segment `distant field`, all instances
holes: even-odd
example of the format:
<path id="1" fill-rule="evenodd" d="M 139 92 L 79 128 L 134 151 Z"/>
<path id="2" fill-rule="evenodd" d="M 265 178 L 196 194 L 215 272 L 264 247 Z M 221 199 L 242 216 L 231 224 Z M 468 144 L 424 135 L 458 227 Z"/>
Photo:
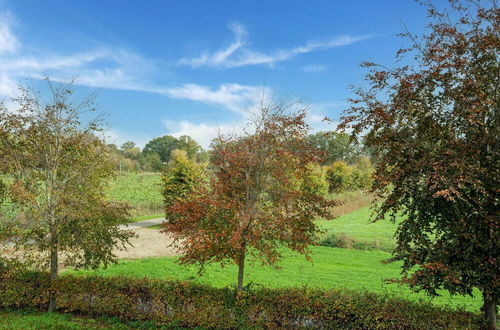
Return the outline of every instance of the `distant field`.
<path id="1" fill-rule="evenodd" d="M 391 251 L 394 247 L 394 234 L 397 228 L 397 224 L 387 220 L 379 221 L 374 223 L 370 222 L 371 216 L 371 211 L 369 207 L 364 207 L 350 213 L 342 215 L 335 219 L 326 221 L 322 220 L 318 221 L 319 226 L 326 231 L 325 237 L 333 235 L 344 240 L 352 241 L 362 247 Z"/>
<path id="2" fill-rule="evenodd" d="M 122 172 L 117 175 L 110 185 L 110 189 L 108 195 L 111 200 L 128 203 L 133 207 L 132 214 L 133 217 L 146 217 L 152 215 L 162 215 L 164 211 L 163 208 L 163 198 L 161 194 L 161 176 L 158 174 L 146 174 Z M 371 200 L 371 196 L 359 191 L 354 192 L 348 192 L 332 196 L 335 198 L 343 201 L 344 203 L 336 208 L 335 213 L 339 215 L 347 214 L 357 209 L 368 206 Z"/>
<path id="3" fill-rule="evenodd" d="M 109 198 L 114 201 L 125 202 L 129 203 L 133 207 L 132 216 L 145 216 L 155 214 L 159 214 L 163 212 L 163 199 L 161 193 L 161 180 L 160 175 L 155 174 L 147 175 L 132 173 L 122 173 L 117 175 L 115 180 L 112 181 L 110 185 Z"/>
<path id="4" fill-rule="evenodd" d="M 426 295 L 412 293 L 408 288 L 385 284 L 383 279 L 399 277 L 399 264 L 383 264 L 379 261 L 389 258 L 390 254 L 382 251 L 370 250 L 357 250 L 326 247 L 313 247 L 313 264 L 305 260 L 304 256 L 286 251 L 279 270 L 258 264 L 248 266 L 245 278 L 246 283 L 252 282 L 256 285 L 261 285 L 267 287 L 291 287 L 342 288 L 392 294 L 396 296 L 415 301 L 422 300 L 430 300 Z M 95 274 L 105 276 L 114 276 L 118 275 L 134 277 L 146 277 L 162 279 L 177 279 L 197 282 L 218 287 L 222 287 L 235 285 L 237 273 L 236 266 L 227 266 L 222 268 L 218 265 L 211 265 L 207 267 L 203 276 L 197 277 L 197 268 L 193 266 L 186 267 L 180 266 L 176 263 L 177 257 L 169 258 L 149 258 L 137 260 L 124 260 L 106 269 L 95 271 L 79 271 L 78 274 Z M 472 298 L 459 296 L 451 298 L 445 293 L 432 301 L 437 304 L 457 307 L 461 306 L 468 310 L 477 312 L 481 304 L 479 297 Z"/>

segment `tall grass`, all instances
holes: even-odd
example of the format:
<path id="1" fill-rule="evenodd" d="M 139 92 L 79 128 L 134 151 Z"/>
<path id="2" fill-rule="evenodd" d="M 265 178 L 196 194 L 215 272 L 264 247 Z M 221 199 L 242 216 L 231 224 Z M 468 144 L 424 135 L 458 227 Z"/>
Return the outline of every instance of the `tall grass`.
<path id="1" fill-rule="evenodd" d="M 369 206 L 373 200 L 373 196 L 369 193 L 359 190 L 357 191 L 350 191 L 337 194 L 332 194 L 331 197 L 340 201 L 342 203 L 334 209 L 334 216 L 341 216 L 352 212 L 361 208 Z"/>

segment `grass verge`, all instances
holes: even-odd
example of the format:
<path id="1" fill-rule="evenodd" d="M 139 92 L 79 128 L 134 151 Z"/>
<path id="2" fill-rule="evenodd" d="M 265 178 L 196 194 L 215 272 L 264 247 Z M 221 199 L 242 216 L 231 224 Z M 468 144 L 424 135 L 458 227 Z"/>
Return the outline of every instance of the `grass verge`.
<path id="1" fill-rule="evenodd" d="M 478 297 L 451 296 L 445 292 L 439 297 L 432 299 L 422 293 L 418 294 L 412 292 L 406 287 L 385 283 L 383 279 L 398 278 L 400 264 L 382 264 L 381 260 L 387 259 L 391 254 L 381 251 L 355 250 L 325 247 L 312 247 L 312 255 L 313 263 L 308 262 L 302 255 L 288 251 L 283 252 L 283 259 L 279 265 L 280 269 L 249 263 L 245 275 L 245 281 L 254 285 L 273 288 L 293 287 L 328 288 L 359 290 L 366 290 L 370 292 L 393 295 L 397 297 L 413 301 L 430 301 L 438 305 L 447 305 L 452 308 L 462 307 L 466 310 L 478 312 L 482 300 Z M 218 265 L 208 265 L 203 275 L 199 277 L 195 266 L 181 266 L 177 263 L 178 257 L 169 258 L 148 258 L 137 260 L 124 260 L 105 269 L 94 271 L 80 271 L 75 273 L 83 276 L 87 274 L 105 276 L 117 276 L 144 277 L 160 279 L 175 279 L 191 281 L 216 287 L 234 286 L 236 281 L 237 269 L 234 265 L 228 265 L 222 268 Z M 74 271 L 66 271 L 74 274 Z"/>

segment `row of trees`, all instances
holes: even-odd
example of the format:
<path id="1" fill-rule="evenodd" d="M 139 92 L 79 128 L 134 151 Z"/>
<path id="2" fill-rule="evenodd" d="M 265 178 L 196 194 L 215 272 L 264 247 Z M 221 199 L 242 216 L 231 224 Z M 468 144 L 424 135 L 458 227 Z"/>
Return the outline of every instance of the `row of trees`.
<path id="1" fill-rule="evenodd" d="M 170 159 L 173 150 L 184 150 L 190 159 L 194 159 L 198 162 L 203 163 L 208 161 L 208 152 L 204 150 L 195 140 L 188 136 L 182 136 L 178 138 L 168 135 L 155 138 L 148 142 L 142 150 L 132 141 L 128 141 L 122 144 L 119 148 L 115 145 L 110 145 L 112 161 L 115 165 L 116 170 L 121 171 L 135 171 L 160 172 L 163 168 L 164 164 L 168 163 Z"/>
<path id="2" fill-rule="evenodd" d="M 161 172 L 165 165 L 170 161 L 173 150 L 184 150 L 188 158 L 194 160 L 199 163 L 208 163 L 211 151 L 203 149 L 195 140 L 190 137 L 185 135 L 178 138 L 168 135 L 159 137 L 155 138 L 148 142 L 142 150 L 133 141 L 128 141 L 124 143 L 119 147 L 113 144 L 109 145 L 113 163 L 118 171 L 134 171 Z M 326 166 L 330 165 L 334 162 L 341 161 L 351 165 L 358 162 L 360 158 L 364 158 L 368 156 L 367 152 L 357 144 L 353 143 L 347 134 L 338 132 L 319 132 L 307 136 L 308 142 L 317 150 L 323 154 L 321 165 Z"/>

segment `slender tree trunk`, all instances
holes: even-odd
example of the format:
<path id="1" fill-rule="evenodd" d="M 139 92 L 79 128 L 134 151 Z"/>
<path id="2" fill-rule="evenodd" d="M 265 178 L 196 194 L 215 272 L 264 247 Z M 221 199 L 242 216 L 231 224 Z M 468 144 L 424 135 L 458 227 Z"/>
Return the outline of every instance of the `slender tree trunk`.
<path id="1" fill-rule="evenodd" d="M 488 327 L 488 329 L 492 329 L 496 330 L 498 329 L 497 324 L 497 313 L 496 309 L 497 305 L 495 298 L 483 292 L 483 308 L 482 308 L 484 320 Z"/>
<path id="2" fill-rule="evenodd" d="M 237 292 L 241 292 L 243 289 L 244 270 L 245 262 L 245 251 L 243 251 L 240 256 L 238 262 L 238 277 Z"/>
<path id="3" fill-rule="evenodd" d="M 52 286 L 53 286 L 54 282 L 58 275 L 58 251 L 57 246 L 53 246 L 51 250 L 50 257 L 50 280 L 49 299 L 48 312 L 55 312 L 56 308 L 56 298 L 55 293 Z"/>

